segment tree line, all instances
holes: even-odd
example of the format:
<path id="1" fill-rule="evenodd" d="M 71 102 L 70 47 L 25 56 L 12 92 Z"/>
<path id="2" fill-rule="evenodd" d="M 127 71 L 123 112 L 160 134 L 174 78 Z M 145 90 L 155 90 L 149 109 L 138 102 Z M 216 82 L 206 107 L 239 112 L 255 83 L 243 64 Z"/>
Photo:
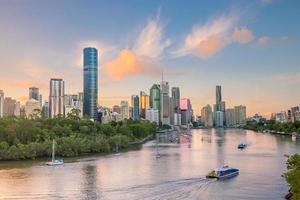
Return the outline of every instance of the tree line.
<path id="1" fill-rule="evenodd" d="M 138 141 L 156 132 L 156 125 L 145 121 L 139 121 L 127 120 L 123 122 L 112 122 L 108 124 L 102 124 L 86 119 L 81 119 L 74 115 L 70 115 L 66 118 L 59 117 L 55 118 L 44 118 L 36 117 L 28 119 L 11 117 L 9 118 L 0 118 L 0 160 L 10 160 L 33 159 L 50 156 L 52 151 L 52 140 L 55 139 L 56 144 L 56 155 L 64 157 L 75 156 L 86 153 L 109 153 L 114 151 L 117 144 L 118 144 L 119 149 L 125 149 L 129 147 L 130 143 Z"/>

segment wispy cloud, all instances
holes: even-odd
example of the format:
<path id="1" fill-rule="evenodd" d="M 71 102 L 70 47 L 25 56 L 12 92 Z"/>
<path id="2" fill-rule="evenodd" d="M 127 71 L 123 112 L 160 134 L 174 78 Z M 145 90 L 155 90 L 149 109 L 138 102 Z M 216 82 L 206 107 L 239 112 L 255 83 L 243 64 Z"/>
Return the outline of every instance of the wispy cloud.
<path id="1" fill-rule="evenodd" d="M 117 56 L 113 59 L 105 63 L 103 68 L 105 72 L 111 80 L 116 81 L 124 80 L 128 77 L 145 75 L 149 76 L 158 75 L 162 72 L 162 67 L 159 62 L 159 61 L 165 50 L 171 44 L 171 40 L 164 37 L 164 28 L 163 24 L 159 22 L 159 17 L 156 17 L 156 19 L 150 19 L 144 28 L 140 32 L 137 37 L 136 41 L 133 42 L 134 44 L 132 48 L 126 48 L 120 51 Z"/>
<path id="2" fill-rule="evenodd" d="M 172 53 L 175 57 L 179 57 L 188 55 L 192 55 L 196 56 L 200 58 L 206 58 L 210 57 L 232 43 L 238 43 L 245 44 L 250 42 L 253 40 L 253 36 L 252 31 L 245 27 L 238 27 L 237 25 L 238 17 L 234 15 L 231 16 L 222 16 L 209 21 L 202 25 L 196 25 L 190 33 L 186 36 L 184 41 L 180 48 Z"/>
<path id="3" fill-rule="evenodd" d="M 158 16 L 155 20 L 153 19 L 149 20 L 148 23 L 143 29 L 140 33 L 134 46 L 133 51 L 137 54 L 142 56 L 146 56 L 152 58 L 159 58 L 167 47 L 171 45 L 171 40 L 166 38 L 165 39 L 163 33 L 164 29 L 164 26 L 159 22 L 159 18 Z"/>
<path id="4" fill-rule="evenodd" d="M 260 37 L 257 41 L 256 45 L 259 47 L 266 46 L 269 42 L 269 37 L 265 36 L 261 36 L 263 37 Z"/>

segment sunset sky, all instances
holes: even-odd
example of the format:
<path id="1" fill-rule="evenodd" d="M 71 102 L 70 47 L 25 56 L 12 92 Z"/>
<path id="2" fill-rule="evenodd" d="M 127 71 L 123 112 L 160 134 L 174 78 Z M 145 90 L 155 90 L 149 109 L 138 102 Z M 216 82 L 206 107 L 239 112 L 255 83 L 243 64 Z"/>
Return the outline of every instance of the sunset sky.
<path id="1" fill-rule="evenodd" d="M 292 106 L 300 104 L 300 0 L 257 0 L 215 1 L 131 0 L 123 1 L 111 0 L 107 1 L 45 0 L 0 0 L 0 89 L 4 90 L 6 96 L 10 96 L 24 102 L 28 96 L 28 87 L 33 86 L 39 87 L 44 99 L 49 97 L 49 81 L 52 76 L 65 79 L 65 89 L 67 94 L 82 91 L 83 74 L 82 69 L 82 51 L 84 47 L 91 46 L 98 48 L 99 54 L 99 104 L 107 106 L 119 104 L 121 100 L 128 100 L 132 94 L 138 94 L 141 89 L 148 93 L 152 84 L 161 80 L 161 72 L 164 71 L 164 79 L 168 80 L 171 86 L 178 86 L 181 90 L 181 96 L 191 99 L 195 114 L 199 114 L 202 106 L 215 103 L 215 84 L 221 84 L 223 98 L 226 102 L 226 107 L 243 104 L 247 106 L 247 114 L 260 113 L 267 116 L 272 112 L 285 110 Z"/>

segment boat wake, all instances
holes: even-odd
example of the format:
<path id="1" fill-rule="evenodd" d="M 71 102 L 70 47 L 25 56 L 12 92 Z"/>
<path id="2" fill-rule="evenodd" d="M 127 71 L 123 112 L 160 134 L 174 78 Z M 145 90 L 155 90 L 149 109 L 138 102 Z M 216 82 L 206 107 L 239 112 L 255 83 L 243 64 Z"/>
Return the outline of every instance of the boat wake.
<path id="1" fill-rule="evenodd" d="M 207 179 L 202 177 L 200 178 L 195 178 L 183 179 L 158 183 L 149 184 L 132 186 L 123 188 L 102 190 L 101 195 L 102 199 L 133 199 L 131 200 L 139 199 L 147 200 L 170 199 L 174 199 L 178 200 L 183 199 L 201 199 L 201 191 L 205 190 L 206 187 L 211 183 L 217 181 L 214 179 Z"/>

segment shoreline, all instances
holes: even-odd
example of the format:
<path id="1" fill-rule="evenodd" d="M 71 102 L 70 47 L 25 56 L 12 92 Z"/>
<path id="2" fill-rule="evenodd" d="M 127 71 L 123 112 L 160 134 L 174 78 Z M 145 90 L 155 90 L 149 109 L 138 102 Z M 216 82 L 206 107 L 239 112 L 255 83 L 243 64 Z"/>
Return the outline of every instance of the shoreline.
<path id="1" fill-rule="evenodd" d="M 119 151 L 122 152 L 120 153 L 136 150 L 138 150 L 142 147 L 140 146 L 144 144 L 147 142 L 152 140 L 153 139 L 153 135 L 148 135 L 148 136 L 138 141 L 129 143 L 127 147 Z M 37 161 L 35 162 L 45 161 L 45 162 L 49 161 L 49 157 L 39 157 L 35 159 L 16 159 L 0 160 L 0 171 L 3 163 L 12 163 L 17 162 L 15 163 L 24 162 L 32 162 Z M 75 156 L 65 157 L 59 157 L 67 160 L 71 160 L 82 157 L 101 156 L 113 155 L 115 152 L 111 151 L 113 152 L 101 153 L 83 153 Z"/>

